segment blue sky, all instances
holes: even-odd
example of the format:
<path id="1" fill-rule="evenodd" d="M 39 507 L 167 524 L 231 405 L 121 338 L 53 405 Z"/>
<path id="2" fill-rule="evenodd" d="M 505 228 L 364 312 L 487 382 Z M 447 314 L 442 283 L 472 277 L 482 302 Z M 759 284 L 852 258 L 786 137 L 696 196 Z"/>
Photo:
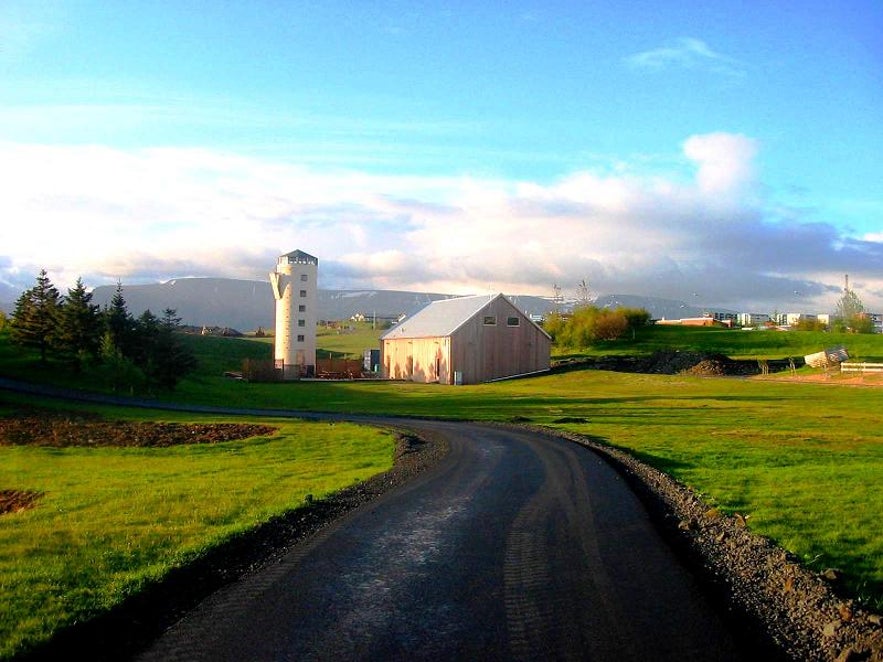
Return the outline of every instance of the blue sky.
<path id="1" fill-rule="evenodd" d="M 513 2 L 509 3 L 439 2 L 6 2 L 0 5 L 0 174 L 9 187 L 0 197 L 0 299 L 13 299 L 45 266 L 59 285 L 145 282 L 190 276 L 265 278 L 277 255 L 298 248 L 319 256 L 322 287 L 551 294 L 556 284 L 566 293 L 585 278 L 597 292 L 662 296 L 757 311 L 832 309 L 845 273 L 869 308 L 883 309 L 883 5 L 878 2 Z"/>

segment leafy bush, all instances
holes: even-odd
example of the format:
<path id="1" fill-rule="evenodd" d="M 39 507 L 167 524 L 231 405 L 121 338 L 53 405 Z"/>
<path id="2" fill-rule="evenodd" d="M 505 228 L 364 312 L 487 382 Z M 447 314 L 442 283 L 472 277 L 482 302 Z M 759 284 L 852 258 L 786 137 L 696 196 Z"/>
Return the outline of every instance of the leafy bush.
<path id="1" fill-rule="evenodd" d="M 554 342 L 562 347 L 585 348 L 596 342 L 617 340 L 627 333 L 647 324 L 651 316 L 645 309 L 623 308 L 611 309 L 585 305 L 577 308 L 569 315 L 556 312 L 547 317 L 544 328 L 552 337 Z"/>

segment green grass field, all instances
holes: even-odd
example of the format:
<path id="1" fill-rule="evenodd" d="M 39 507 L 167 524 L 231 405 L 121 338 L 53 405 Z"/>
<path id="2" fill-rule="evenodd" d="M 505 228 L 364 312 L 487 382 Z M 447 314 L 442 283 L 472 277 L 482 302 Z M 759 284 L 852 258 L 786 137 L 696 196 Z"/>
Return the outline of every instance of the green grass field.
<path id="1" fill-rule="evenodd" d="M 193 338 L 203 368 L 184 381 L 175 393 L 163 397 L 177 401 L 220 405 L 423 416 L 496 421 L 519 420 L 576 431 L 632 453 L 697 490 L 712 505 L 748 516 L 749 527 L 800 556 L 809 568 L 839 567 L 845 574 L 848 592 L 876 609 L 883 609 L 883 527 L 879 515 L 883 506 L 883 440 L 883 387 L 841 385 L 834 378 L 824 383 L 787 382 L 772 377 L 747 379 L 625 374 L 595 371 L 578 371 L 494 384 L 455 387 L 389 382 L 364 382 L 256 384 L 224 379 L 223 370 L 235 370 L 244 357 L 269 357 L 271 345 L 254 340 Z M 186 496 L 206 488 L 209 477 L 225 473 L 228 463 L 254 457 L 257 464 L 285 450 L 273 472 L 299 460 L 300 427 L 287 428 L 292 443 L 279 445 L 279 439 L 238 442 L 229 450 L 116 452 L 29 455 L 26 449 L 9 449 L 0 471 L 0 488 L 47 489 L 27 472 L 47 470 L 58 462 L 60 478 L 81 490 L 76 502 L 63 505 L 64 513 L 81 513 L 92 507 L 133 513 L 145 512 L 140 499 L 160 499 L 171 488 Z M 883 356 L 883 337 L 801 333 L 722 331 L 657 326 L 632 340 L 594 347 L 585 353 L 647 352 L 673 347 L 755 358 L 798 356 L 843 343 L 854 357 L 870 360 Z M 292 500 L 279 502 L 271 478 L 245 464 L 239 478 L 253 500 L 247 513 L 230 525 L 220 513 L 209 511 L 191 527 L 193 539 L 171 555 L 179 562 L 230 532 L 229 526 L 248 526 L 264 514 L 296 505 L 307 491 L 318 495 L 321 490 L 299 486 L 309 478 L 302 474 L 285 475 L 291 486 Z M 153 533 L 110 550 L 104 571 L 57 569 L 90 608 L 101 608 L 114 592 L 91 595 L 104 576 L 112 587 L 128 586 L 130 591 L 163 569 L 154 558 Z M 110 477 L 128 461 L 156 465 L 156 478 L 135 491 L 110 494 L 95 476 L 108 476 L 108 485 L 126 481 Z M 37 603 L 44 603 L 63 618 L 71 618 L 55 578 L 31 584 L 35 602 L 17 613 L 29 616 Z M 52 371 L 36 372 L 0 339 L 0 373 L 14 376 L 19 370 L 49 380 Z M 40 534 L 62 546 L 83 537 L 46 518 Z M 120 557 L 147 560 L 133 576 L 109 572 Z M 8 547 L 4 537 L 3 559 L 14 568 L 30 555 L 31 547 Z M 58 505 L 51 511 L 45 505 L 21 518 L 58 517 Z M 0 571 L 0 590 L 5 592 L 16 572 Z M 108 546 L 104 536 L 95 534 L 94 554 Z M 14 519 L 0 518 L 0 534 L 5 535 Z M 38 624 L 28 626 L 45 635 L 52 627 Z M 44 565 L 55 567 L 50 546 Z M 146 417 L 158 414 L 132 412 L 127 414 Z M 350 352 L 340 343 L 335 351 Z"/>
<path id="2" fill-rule="evenodd" d="M 285 419 L 269 422 L 279 429 L 275 435 L 213 445 L 192 445 L 164 448 L 55 448 L 0 445 L 0 488 L 43 492 L 43 496 L 34 509 L 0 516 L 0 657 L 8 657 L 50 636 L 57 628 L 105 610 L 140 588 L 193 559 L 221 541 L 304 503 L 307 494 L 317 499 L 391 467 L 394 445 L 391 433 L 349 424 L 330 425 Z M 183 419 L 192 422 L 196 417 L 144 411 L 106 411 L 116 417 Z M 14 404 L 0 392 L 0 413 Z M 221 420 L 198 416 L 200 422 Z"/>

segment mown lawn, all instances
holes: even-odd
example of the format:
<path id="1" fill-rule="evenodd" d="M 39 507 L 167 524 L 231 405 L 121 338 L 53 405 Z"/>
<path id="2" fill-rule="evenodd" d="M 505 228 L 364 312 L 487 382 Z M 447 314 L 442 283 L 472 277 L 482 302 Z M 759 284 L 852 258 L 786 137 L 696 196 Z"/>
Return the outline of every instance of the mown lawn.
<path id="1" fill-rule="evenodd" d="M 223 540 L 303 504 L 308 494 L 317 499 L 391 467 L 394 443 L 390 433 L 362 426 L 274 419 L 275 435 L 209 445 L 185 445 L 166 448 L 111 448 L 0 446 L 0 488 L 43 493 L 35 508 L 0 516 L 0 658 L 5 658 L 49 637 L 55 629 L 106 609 L 178 566 L 183 565 Z M 210 418 L 138 411 L 136 418 L 218 421 Z M 0 413 L 8 409 L 7 399 L 0 393 Z"/>

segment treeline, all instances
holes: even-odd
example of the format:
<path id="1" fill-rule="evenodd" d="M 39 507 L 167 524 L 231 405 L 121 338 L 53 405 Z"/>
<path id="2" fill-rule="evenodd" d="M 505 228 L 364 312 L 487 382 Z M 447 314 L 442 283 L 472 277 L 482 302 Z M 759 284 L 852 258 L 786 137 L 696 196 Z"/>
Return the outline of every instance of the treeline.
<path id="1" fill-rule="evenodd" d="M 81 373 L 87 368 L 97 370 L 100 378 L 116 390 L 135 390 L 173 389 L 184 376 L 196 369 L 196 357 L 182 342 L 177 331 L 181 321 L 174 309 L 165 309 L 160 318 L 148 310 L 135 319 L 129 312 L 119 284 L 109 305 L 102 310 L 95 304 L 81 279 L 64 295 L 53 285 L 46 271 L 42 270 L 36 279 L 36 284 L 19 296 L 9 323 L 11 340 L 18 345 L 35 349 L 43 363 L 52 360 L 59 362 L 75 373 Z"/>
<path id="2" fill-rule="evenodd" d="M 647 325 L 650 320 L 650 312 L 641 308 L 622 308 L 612 309 L 585 305 L 577 308 L 570 314 L 554 312 L 547 316 L 543 327 L 552 337 L 553 341 L 561 347 L 578 348 L 585 348 L 598 341 L 607 341 L 619 339 L 629 333 L 633 334 L 639 328 Z"/>

